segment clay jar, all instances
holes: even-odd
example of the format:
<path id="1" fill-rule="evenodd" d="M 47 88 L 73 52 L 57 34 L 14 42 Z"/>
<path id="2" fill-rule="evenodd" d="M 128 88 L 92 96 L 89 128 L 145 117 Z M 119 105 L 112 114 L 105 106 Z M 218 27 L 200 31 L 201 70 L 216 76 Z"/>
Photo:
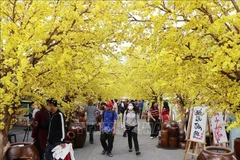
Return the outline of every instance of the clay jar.
<path id="1" fill-rule="evenodd" d="M 65 143 L 72 143 L 73 149 L 74 147 L 74 141 L 75 135 L 72 131 L 68 131 L 70 132 L 67 132 L 65 141 L 67 142 Z"/>
<path id="2" fill-rule="evenodd" d="M 235 154 L 237 159 L 240 160 L 240 138 L 236 138 L 234 141 L 234 148 Z"/>
<path id="3" fill-rule="evenodd" d="M 161 139 L 168 139 L 168 130 L 161 130 Z"/>
<path id="4" fill-rule="evenodd" d="M 185 132 L 181 130 L 179 132 L 179 136 L 185 136 Z"/>
<path id="5" fill-rule="evenodd" d="M 207 146 L 209 147 L 205 147 L 202 152 L 198 155 L 197 160 L 233 160 L 233 157 L 234 153 L 230 148 L 226 148 L 218 146 Z"/>
<path id="6" fill-rule="evenodd" d="M 177 127 L 171 127 L 169 128 L 168 129 L 169 137 L 178 138 L 179 130 L 179 128 Z"/>
<path id="7" fill-rule="evenodd" d="M 181 149 L 185 149 L 186 145 L 186 143 L 184 142 L 179 142 L 179 146 Z"/>
<path id="8" fill-rule="evenodd" d="M 84 146 L 86 138 L 86 132 L 87 132 L 84 122 L 81 122 L 77 123 L 72 123 L 69 127 L 69 131 L 73 132 L 75 134 L 74 143 L 74 148 L 82 148 Z"/>
<path id="9" fill-rule="evenodd" d="M 169 146 L 169 142 L 168 139 L 161 139 L 160 145 L 162 146 L 160 147 L 168 147 Z"/>
<path id="10" fill-rule="evenodd" d="M 7 153 L 7 159 L 11 160 L 14 159 L 26 159 L 39 160 L 39 154 L 37 150 L 33 144 L 32 143 L 22 142 L 23 143 L 19 142 L 21 143 L 12 143 L 10 148 L 9 149 Z"/>
<path id="11" fill-rule="evenodd" d="M 178 125 L 176 121 L 171 121 L 170 123 L 171 127 L 178 127 Z"/>
<path id="12" fill-rule="evenodd" d="M 164 121 L 162 124 L 162 129 L 165 130 L 171 126 L 170 123 L 172 121 Z"/>
<path id="13" fill-rule="evenodd" d="M 169 147 L 171 148 L 175 148 L 173 149 L 178 148 L 178 144 L 179 146 L 178 142 L 178 138 L 176 138 L 170 137 L 169 140 Z"/>

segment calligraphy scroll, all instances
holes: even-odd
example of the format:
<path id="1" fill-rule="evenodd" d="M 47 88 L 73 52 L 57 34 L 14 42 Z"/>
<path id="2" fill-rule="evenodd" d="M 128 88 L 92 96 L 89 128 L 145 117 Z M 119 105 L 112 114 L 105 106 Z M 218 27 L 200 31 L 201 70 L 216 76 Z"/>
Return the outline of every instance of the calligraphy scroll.
<path id="1" fill-rule="evenodd" d="M 194 107 L 193 111 L 191 129 L 190 140 L 195 142 L 204 143 L 205 143 L 206 126 L 207 120 L 207 115 L 206 111 L 207 107 Z"/>

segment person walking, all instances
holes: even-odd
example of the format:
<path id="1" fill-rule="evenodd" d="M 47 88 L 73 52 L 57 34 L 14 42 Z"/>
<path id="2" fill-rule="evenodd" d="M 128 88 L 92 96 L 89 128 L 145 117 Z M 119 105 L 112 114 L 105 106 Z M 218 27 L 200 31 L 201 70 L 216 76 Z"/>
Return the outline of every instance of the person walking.
<path id="1" fill-rule="evenodd" d="M 166 98 L 163 103 L 163 109 L 166 109 L 166 114 L 170 115 L 169 114 L 170 110 L 168 100 Z"/>
<path id="2" fill-rule="evenodd" d="M 39 111 L 38 106 L 34 103 L 31 104 L 32 112 L 32 118 L 34 119 L 37 112 Z"/>
<path id="3" fill-rule="evenodd" d="M 112 153 L 114 137 L 116 134 L 117 119 L 117 115 L 115 111 L 113 110 L 112 109 L 113 105 L 112 107 L 111 103 L 104 103 L 101 105 L 105 106 L 106 110 L 103 112 L 102 117 L 102 121 L 101 132 L 100 141 L 103 148 L 103 150 L 101 154 L 104 155 L 107 151 L 107 155 L 110 157 L 113 157 Z M 105 142 L 108 141 L 108 144 Z"/>
<path id="4" fill-rule="evenodd" d="M 86 111 L 87 113 L 87 121 L 86 119 L 87 128 L 89 132 L 89 141 L 91 145 L 92 143 L 93 145 L 94 141 L 93 135 L 96 128 L 97 121 L 96 118 L 96 113 L 97 111 L 99 115 L 100 114 L 100 110 L 98 110 L 96 106 L 93 106 L 93 100 L 89 100 L 88 102 L 88 106 L 84 108 L 83 112 L 82 113 L 84 117 Z"/>
<path id="5" fill-rule="evenodd" d="M 113 111 L 114 109 L 117 115 L 118 115 L 118 103 L 117 105 L 118 100 L 116 99 L 114 99 L 113 102 Z"/>
<path id="6" fill-rule="evenodd" d="M 167 113 L 167 109 L 165 108 L 164 107 L 161 114 L 162 116 L 162 121 L 165 122 L 163 121 L 168 121 L 169 119 L 169 115 Z"/>
<path id="7" fill-rule="evenodd" d="M 122 111 L 122 121 L 123 123 L 123 119 L 126 117 L 124 117 L 124 113 L 127 109 L 129 104 L 129 100 L 127 99 L 124 104 L 124 109 Z M 126 137 L 127 132 L 125 130 L 123 133 L 123 137 Z"/>
<path id="8" fill-rule="evenodd" d="M 57 145 L 61 145 L 62 149 L 66 147 L 65 140 L 65 119 L 63 113 L 58 109 L 57 105 L 57 101 L 52 98 L 47 100 L 47 104 L 50 108 L 50 118 L 48 134 L 47 140 L 47 144 L 45 154 L 45 160 L 53 160 L 52 151 L 52 149 L 56 147 Z"/>
<path id="9" fill-rule="evenodd" d="M 32 132 L 32 136 L 34 144 L 34 145 L 37 149 L 39 153 L 40 160 L 43 160 L 47 142 L 48 131 L 49 123 L 50 116 L 48 111 L 45 106 L 41 105 L 41 107 L 40 111 L 36 112 L 35 117 L 32 124 L 33 128 Z"/>
<path id="10" fill-rule="evenodd" d="M 132 103 L 129 103 L 128 108 L 124 113 L 124 118 L 122 127 L 123 127 L 124 132 L 126 131 L 128 135 L 128 140 L 129 152 L 132 152 L 132 140 L 134 141 L 134 145 L 136 153 L 136 155 L 140 155 L 142 153 L 139 151 L 138 134 L 138 127 L 139 117 L 136 110 L 137 110 L 136 106 Z"/>
<path id="11" fill-rule="evenodd" d="M 142 100 L 139 104 L 139 117 L 141 120 L 142 116 L 143 108 L 144 104 L 144 100 Z"/>
<path id="12" fill-rule="evenodd" d="M 151 133 L 150 138 L 152 139 L 158 136 L 158 130 L 160 122 L 159 118 L 160 116 L 159 110 L 158 108 L 158 104 L 155 102 L 153 102 L 151 107 L 150 110 L 150 121 Z"/>

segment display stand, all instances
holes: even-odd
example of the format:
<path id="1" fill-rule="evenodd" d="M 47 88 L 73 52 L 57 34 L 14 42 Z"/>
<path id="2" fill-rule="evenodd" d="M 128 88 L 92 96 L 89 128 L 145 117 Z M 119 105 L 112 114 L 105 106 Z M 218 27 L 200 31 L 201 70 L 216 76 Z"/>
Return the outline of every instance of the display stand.
<path id="1" fill-rule="evenodd" d="M 206 144 L 206 136 L 204 136 L 204 138 L 202 142 L 199 142 L 191 140 L 190 136 L 191 132 L 193 125 L 192 127 L 193 117 L 193 109 L 195 108 L 191 108 L 190 111 L 188 127 L 187 126 L 186 142 L 185 153 L 184 160 L 188 160 L 189 155 L 192 155 L 192 159 L 195 155 L 197 157 L 203 148 L 205 148 Z M 207 119 L 209 134 L 211 136 L 209 120 L 207 117 Z M 210 138 L 211 140 L 211 137 Z"/>

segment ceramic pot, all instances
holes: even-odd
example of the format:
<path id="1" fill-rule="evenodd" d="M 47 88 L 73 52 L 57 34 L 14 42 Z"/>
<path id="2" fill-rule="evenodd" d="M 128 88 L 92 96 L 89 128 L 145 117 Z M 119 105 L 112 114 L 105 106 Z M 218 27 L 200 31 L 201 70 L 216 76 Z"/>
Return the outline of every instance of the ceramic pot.
<path id="1" fill-rule="evenodd" d="M 181 130 L 180 132 L 179 130 L 179 136 L 185 136 L 185 132 Z"/>
<path id="2" fill-rule="evenodd" d="M 181 149 L 185 149 L 186 145 L 186 143 L 184 142 L 179 142 L 179 146 Z"/>
<path id="3" fill-rule="evenodd" d="M 20 142 L 18 143 L 12 143 L 10 148 L 9 149 L 7 153 L 7 159 L 11 160 L 16 159 L 24 159 L 39 160 L 39 154 L 37 150 L 33 144 L 32 143 L 24 142 Z"/>
<path id="4" fill-rule="evenodd" d="M 178 123 L 175 121 L 171 121 L 170 123 L 171 127 L 178 127 Z"/>
<path id="5" fill-rule="evenodd" d="M 65 141 L 67 142 L 65 143 L 72 143 L 73 149 L 74 147 L 74 140 L 75 136 L 74 132 L 70 131 L 68 132 L 67 132 Z"/>
<path id="6" fill-rule="evenodd" d="M 169 146 L 168 139 L 161 139 L 161 144 L 160 142 L 161 147 L 168 147 Z"/>
<path id="7" fill-rule="evenodd" d="M 170 137 L 169 140 L 169 147 L 172 148 L 178 148 L 178 144 L 179 146 L 178 142 L 178 138 L 176 138 Z"/>
<path id="8" fill-rule="evenodd" d="M 72 123 L 69 128 L 69 131 L 73 132 L 75 134 L 74 141 L 74 148 L 82 148 L 84 146 L 86 139 L 86 134 L 87 130 L 85 126 L 84 122 L 80 122 L 78 123 Z"/>
<path id="9" fill-rule="evenodd" d="M 234 141 L 234 148 L 235 154 L 237 159 L 240 160 L 240 138 L 236 138 Z"/>
<path id="10" fill-rule="evenodd" d="M 161 130 L 161 138 L 164 139 L 168 139 L 168 130 Z"/>
<path id="11" fill-rule="evenodd" d="M 170 127 L 171 127 L 170 122 L 172 121 L 164 121 L 162 124 L 162 129 L 165 130 Z"/>
<path id="12" fill-rule="evenodd" d="M 185 142 L 185 136 L 178 136 L 179 142 Z"/>
<path id="13" fill-rule="evenodd" d="M 234 151 L 229 148 L 222 147 L 218 146 L 207 146 L 209 147 L 205 147 L 202 152 L 198 155 L 197 160 L 233 160 Z"/>
<path id="14" fill-rule="evenodd" d="M 169 137 L 178 138 L 179 130 L 179 128 L 177 127 L 171 127 L 169 128 L 168 129 Z"/>

